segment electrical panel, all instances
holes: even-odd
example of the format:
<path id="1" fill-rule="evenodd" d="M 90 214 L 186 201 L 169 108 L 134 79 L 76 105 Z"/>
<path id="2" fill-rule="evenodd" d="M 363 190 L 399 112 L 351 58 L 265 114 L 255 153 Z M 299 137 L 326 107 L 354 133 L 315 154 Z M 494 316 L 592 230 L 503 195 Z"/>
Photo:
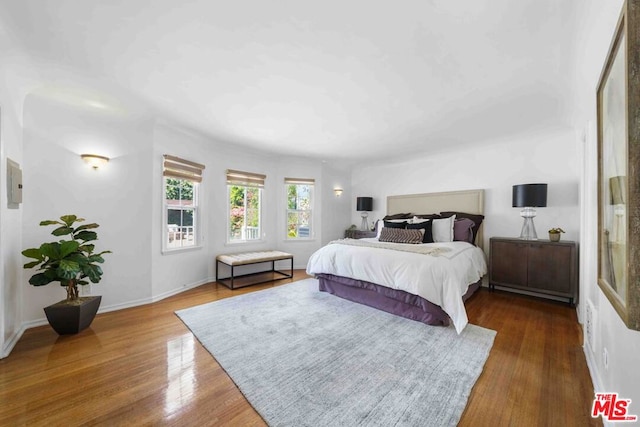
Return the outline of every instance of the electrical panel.
<path id="1" fill-rule="evenodd" d="M 15 209 L 19 208 L 19 204 L 22 203 L 22 171 L 19 166 L 19 164 L 7 158 L 7 186 L 8 208 Z"/>

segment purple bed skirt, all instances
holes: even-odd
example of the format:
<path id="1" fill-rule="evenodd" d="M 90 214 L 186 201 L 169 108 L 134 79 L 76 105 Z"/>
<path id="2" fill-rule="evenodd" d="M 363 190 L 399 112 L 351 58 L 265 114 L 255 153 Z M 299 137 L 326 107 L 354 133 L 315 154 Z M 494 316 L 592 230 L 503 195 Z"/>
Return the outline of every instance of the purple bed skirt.
<path id="1" fill-rule="evenodd" d="M 438 306 L 418 296 L 399 290 L 392 289 L 369 282 L 327 274 L 318 274 L 319 290 L 324 291 L 348 300 L 369 306 L 403 317 L 421 322 L 430 325 L 440 325 L 447 326 L 450 322 L 449 316 Z M 464 302 L 480 287 L 482 279 L 470 286 L 463 297 Z"/>

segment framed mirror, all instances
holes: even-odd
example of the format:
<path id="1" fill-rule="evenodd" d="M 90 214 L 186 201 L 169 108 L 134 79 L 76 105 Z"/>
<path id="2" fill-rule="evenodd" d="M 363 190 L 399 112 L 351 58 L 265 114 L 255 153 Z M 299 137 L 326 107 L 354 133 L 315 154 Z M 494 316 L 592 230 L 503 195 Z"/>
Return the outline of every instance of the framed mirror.
<path id="1" fill-rule="evenodd" d="M 598 159 L 598 284 L 629 329 L 640 330 L 640 0 L 627 0 L 624 4 L 597 89 Z"/>

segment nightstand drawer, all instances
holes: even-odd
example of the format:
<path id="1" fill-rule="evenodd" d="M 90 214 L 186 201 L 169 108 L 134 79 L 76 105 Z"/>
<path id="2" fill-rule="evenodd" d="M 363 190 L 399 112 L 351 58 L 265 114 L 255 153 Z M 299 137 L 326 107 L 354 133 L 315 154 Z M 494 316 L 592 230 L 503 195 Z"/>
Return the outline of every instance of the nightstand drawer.
<path id="1" fill-rule="evenodd" d="M 364 238 L 375 238 L 376 236 L 376 232 L 374 231 L 358 230 L 345 230 L 345 238 L 359 239 Z"/>

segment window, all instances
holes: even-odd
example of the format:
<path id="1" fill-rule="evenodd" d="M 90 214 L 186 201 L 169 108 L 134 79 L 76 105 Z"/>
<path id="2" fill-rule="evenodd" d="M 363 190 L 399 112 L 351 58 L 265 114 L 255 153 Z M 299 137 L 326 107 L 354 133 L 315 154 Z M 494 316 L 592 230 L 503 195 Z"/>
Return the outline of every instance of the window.
<path id="1" fill-rule="evenodd" d="M 164 155 L 163 174 L 164 183 L 163 188 L 164 197 L 163 242 L 163 250 L 173 250 L 197 246 L 199 242 L 198 237 L 199 233 L 198 226 L 199 215 L 198 196 L 199 184 L 202 180 L 202 172 L 206 166 L 169 155 Z"/>
<path id="2" fill-rule="evenodd" d="M 287 239 L 309 239 L 313 237 L 312 222 L 313 200 L 313 190 L 315 181 L 311 179 L 285 178 L 285 185 L 287 201 L 287 209 L 286 216 L 287 220 L 286 235 Z"/>
<path id="3" fill-rule="evenodd" d="M 266 176 L 259 174 L 231 170 L 227 170 L 227 182 L 229 206 L 228 221 L 228 237 L 227 241 L 231 243 L 253 241 L 262 239 L 261 218 L 261 209 L 262 193 Z"/>

